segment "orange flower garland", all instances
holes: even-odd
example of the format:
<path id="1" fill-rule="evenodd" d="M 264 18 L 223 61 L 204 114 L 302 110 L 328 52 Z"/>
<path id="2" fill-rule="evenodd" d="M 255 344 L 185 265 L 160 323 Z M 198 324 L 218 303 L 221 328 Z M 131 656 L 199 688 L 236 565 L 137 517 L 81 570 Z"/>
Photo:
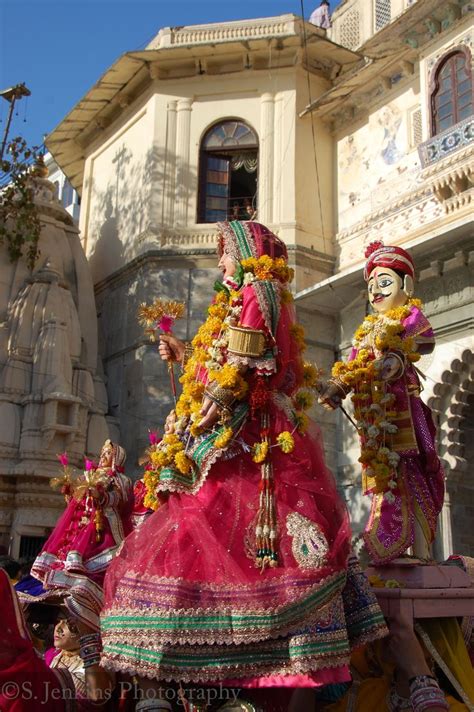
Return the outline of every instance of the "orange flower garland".
<path id="1" fill-rule="evenodd" d="M 353 343 L 357 351 L 355 358 L 348 362 L 337 362 L 332 368 L 332 377 L 352 391 L 352 400 L 361 442 L 361 455 L 359 459 L 362 465 L 364 480 L 364 490 L 368 492 L 384 492 L 389 502 L 394 500 L 393 490 L 397 487 L 397 470 L 399 455 L 389 447 L 391 436 L 397 432 L 397 427 L 391 420 L 397 415 L 393 408 L 395 396 L 386 392 L 386 383 L 380 379 L 379 372 L 380 363 L 379 358 L 391 351 L 400 351 L 409 362 L 416 362 L 420 357 L 416 350 L 414 339 L 401 337 L 405 327 L 403 322 L 410 315 L 412 306 L 421 307 L 421 300 L 409 299 L 406 305 L 389 310 L 383 314 L 367 316 L 355 333 Z"/>

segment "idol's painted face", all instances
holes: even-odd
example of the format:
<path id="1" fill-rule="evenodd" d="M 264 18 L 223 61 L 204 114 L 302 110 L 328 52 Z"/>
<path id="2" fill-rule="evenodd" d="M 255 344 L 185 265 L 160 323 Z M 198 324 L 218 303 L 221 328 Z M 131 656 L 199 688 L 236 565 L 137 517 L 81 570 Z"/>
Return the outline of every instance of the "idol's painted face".
<path id="1" fill-rule="evenodd" d="M 231 277 L 236 273 L 237 265 L 233 258 L 228 254 L 224 252 L 221 257 L 218 264 L 219 269 L 221 269 L 225 277 Z"/>
<path id="2" fill-rule="evenodd" d="M 376 312 L 382 314 L 393 308 L 403 306 L 407 300 L 407 295 L 403 290 L 403 281 L 397 273 L 389 268 L 385 267 L 377 267 L 371 272 L 368 284 L 368 296 L 370 304 Z"/>
<path id="3" fill-rule="evenodd" d="M 102 450 L 100 456 L 99 463 L 99 467 L 111 467 L 113 458 L 113 445 L 105 445 Z"/>

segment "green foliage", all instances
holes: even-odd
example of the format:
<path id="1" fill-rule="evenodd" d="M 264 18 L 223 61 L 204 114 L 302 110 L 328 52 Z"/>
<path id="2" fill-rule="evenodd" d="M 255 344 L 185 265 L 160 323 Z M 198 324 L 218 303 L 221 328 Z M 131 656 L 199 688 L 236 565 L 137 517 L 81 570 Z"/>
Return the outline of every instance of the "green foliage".
<path id="1" fill-rule="evenodd" d="M 37 207 L 34 201 L 34 189 L 33 178 L 42 162 L 42 156 L 37 147 L 29 148 L 22 137 L 17 137 L 8 144 L 7 151 L 7 158 L 1 161 L 1 169 L 7 176 L 10 182 L 0 191 L 0 244 L 5 244 L 11 261 L 16 262 L 21 256 L 25 255 L 29 270 L 33 269 L 38 253 L 38 245 L 41 229 L 41 225 Z"/>

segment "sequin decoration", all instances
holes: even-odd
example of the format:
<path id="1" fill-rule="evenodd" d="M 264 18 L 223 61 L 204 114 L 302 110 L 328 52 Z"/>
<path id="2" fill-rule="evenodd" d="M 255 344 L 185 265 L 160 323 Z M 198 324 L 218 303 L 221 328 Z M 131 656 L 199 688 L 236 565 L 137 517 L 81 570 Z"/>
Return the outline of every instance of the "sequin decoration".
<path id="1" fill-rule="evenodd" d="M 302 569 L 312 569 L 319 568 L 325 564 L 329 548 L 328 543 L 318 524 L 295 512 L 291 512 L 286 519 L 286 526 L 288 534 L 292 537 L 292 552 L 295 559 Z"/>

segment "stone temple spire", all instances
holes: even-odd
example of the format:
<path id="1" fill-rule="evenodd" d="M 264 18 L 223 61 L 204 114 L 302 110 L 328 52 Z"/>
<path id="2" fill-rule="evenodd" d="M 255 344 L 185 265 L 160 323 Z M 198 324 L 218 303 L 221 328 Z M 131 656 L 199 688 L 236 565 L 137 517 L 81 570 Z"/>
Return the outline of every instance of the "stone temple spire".
<path id="1" fill-rule="evenodd" d="M 78 233 L 69 215 L 55 198 L 54 187 L 45 177 L 34 176 L 35 201 L 39 209 L 42 228 L 39 244 L 39 257 L 31 274 L 22 260 L 11 264 L 4 246 L 0 247 L 0 544 L 10 547 L 12 554 L 19 556 L 21 537 L 44 536 L 55 523 L 62 500 L 50 490 L 48 479 L 58 471 L 57 453 L 67 450 L 73 464 L 80 465 L 84 454 L 95 456 L 109 432 L 105 416 L 108 407 L 105 387 L 98 374 L 97 329 L 93 285 Z"/>

